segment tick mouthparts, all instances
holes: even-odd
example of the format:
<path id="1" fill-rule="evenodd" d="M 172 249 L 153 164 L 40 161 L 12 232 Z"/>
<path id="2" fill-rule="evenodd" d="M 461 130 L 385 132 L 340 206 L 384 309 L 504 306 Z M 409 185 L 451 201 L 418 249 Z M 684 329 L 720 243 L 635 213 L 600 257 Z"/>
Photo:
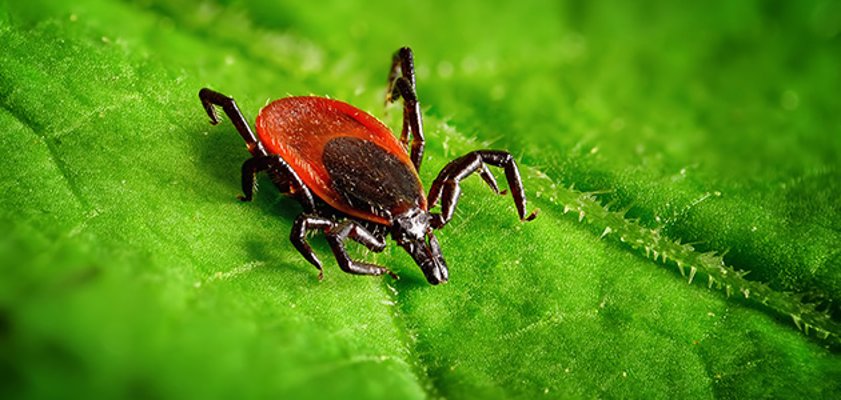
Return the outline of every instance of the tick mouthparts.
<path id="1" fill-rule="evenodd" d="M 409 253 L 421 270 L 429 283 L 435 285 L 448 282 L 448 269 L 445 261 L 440 251 L 437 240 L 432 235 L 428 243 L 423 240 L 414 242 L 410 242 L 404 245 L 404 249 Z"/>
<path id="2" fill-rule="evenodd" d="M 436 285 L 448 282 L 448 271 L 446 265 L 434 261 L 430 261 L 420 266 L 426 277 L 428 282 L 433 285 Z"/>
<path id="3" fill-rule="evenodd" d="M 448 269 L 443 257 L 441 257 L 440 253 L 436 254 L 430 252 L 427 259 L 420 265 L 429 283 L 435 285 L 442 283 L 446 283 L 448 280 Z"/>

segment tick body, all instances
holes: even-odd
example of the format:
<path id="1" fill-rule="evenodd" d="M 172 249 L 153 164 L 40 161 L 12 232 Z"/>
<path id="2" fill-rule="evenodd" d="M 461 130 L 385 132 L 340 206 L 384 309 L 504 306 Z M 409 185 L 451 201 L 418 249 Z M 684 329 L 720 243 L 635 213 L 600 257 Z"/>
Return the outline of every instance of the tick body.
<path id="1" fill-rule="evenodd" d="M 375 117 L 344 102 L 315 96 L 289 97 L 274 101 L 261 110 L 256 121 L 257 136 L 253 133 L 232 98 L 206 88 L 198 94 L 213 124 L 218 122 L 214 106 L 222 107 L 244 139 L 251 156 L 242 166 L 243 201 L 250 201 L 253 195 L 256 172 L 266 171 L 279 191 L 297 198 L 304 210 L 294 223 L 290 240 L 304 257 L 319 270 L 319 280 L 323 277 L 322 264 L 306 241 L 307 231 L 319 230 L 324 233 L 340 267 L 346 272 L 363 275 L 395 275 L 384 267 L 351 259 L 344 246 L 349 238 L 376 252 L 384 250 L 386 235 L 390 236 L 411 255 L 431 284 L 445 283 L 449 277 L 448 269 L 433 231 L 446 225 L 452 217 L 460 194 L 459 181 L 477 171 L 494 192 L 503 194 L 486 164 L 503 167 L 520 219 L 526 221 L 533 219 L 536 213 L 526 214 L 526 199 L 517 166 L 510 154 L 504 151 L 484 150 L 474 151 L 448 164 L 433 182 L 427 197 L 417 173 L 423 156 L 424 140 L 420 110 L 416 94 L 412 51 L 403 47 L 394 54 L 388 78 L 387 103 L 403 98 L 404 110 L 403 129 L 399 140 Z M 428 211 L 441 201 L 441 213 Z"/>
<path id="2" fill-rule="evenodd" d="M 387 226 L 394 216 L 414 208 L 426 209 L 426 201 L 418 175 L 407 153 L 388 128 L 372 116 L 346 103 L 318 97 L 290 97 L 275 101 L 261 110 L 256 122 L 258 137 L 270 154 L 277 154 L 287 162 L 313 194 L 333 208 L 352 217 Z"/>

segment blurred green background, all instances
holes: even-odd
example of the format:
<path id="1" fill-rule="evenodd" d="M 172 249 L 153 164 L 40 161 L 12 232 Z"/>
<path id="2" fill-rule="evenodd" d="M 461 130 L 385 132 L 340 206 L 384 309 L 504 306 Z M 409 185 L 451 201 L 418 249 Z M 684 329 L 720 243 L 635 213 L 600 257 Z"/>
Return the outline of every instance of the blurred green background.
<path id="1" fill-rule="evenodd" d="M 218 398 L 245 397 L 320 398 L 627 398 L 832 398 L 841 394 L 841 307 L 841 112 L 841 4 L 835 1 L 595 2 L 379 2 L 177 1 L 0 1 L 0 398 Z M 231 125 L 210 126 L 195 94 L 205 85 L 234 97 L 250 121 L 268 100 L 291 94 L 315 94 L 349 101 L 398 128 L 400 107 L 382 108 L 385 78 L 392 52 L 403 44 L 414 48 L 429 145 L 421 177 L 428 185 L 446 161 L 483 147 L 509 149 L 521 164 L 531 205 L 543 211 L 534 223 L 519 224 L 509 197 L 495 198 L 476 177 L 468 180 L 454 220 L 438 235 L 452 271 L 449 285 L 431 288 L 408 256 L 392 244 L 380 255 L 355 250 L 358 257 L 390 266 L 402 279 L 354 277 L 340 272 L 321 237 L 311 240 L 326 265 L 324 282 L 286 239 L 300 206 L 268 189 L 251 204 L 238 203 L 239 168 L 247 153 Z M 801 332 L 780 308 L 708 288 L 702 273 L 690 286 L 671 262 L 656 259 L 667 243 L 692 243 L 693 254 L 726 253 L 722 261 L 786 300 L 785 306 L 824 317 L 825 338 Z M 584 192 L 601 192 L 588 211 L 625 210 L 622 226 L 662 238 L 645 242 L 655 256 L 612 235 L 599 239 L 612 220 L 589 211 L 583 223 L 563 209 Z"/>

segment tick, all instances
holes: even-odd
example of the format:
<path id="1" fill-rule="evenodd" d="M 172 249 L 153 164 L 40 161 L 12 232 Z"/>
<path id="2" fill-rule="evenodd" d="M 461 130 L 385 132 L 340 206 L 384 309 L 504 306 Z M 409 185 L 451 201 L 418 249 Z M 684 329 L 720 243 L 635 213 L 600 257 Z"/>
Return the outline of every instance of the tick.
<path id="1" fill-rule="evenodd" d="M 242 201 L 251 201 L 254 192 L 256 172 L 267 172 L 275 186 L 283 193 L 292 196 L 300 202 L 304 212 L 293 223 L 291 242 L 304 257 L 319 270 L 319 279 L 323 278 L 322 264 L 306 240 L 307 232 L 318 230 L 323 232 L 341 269 L 348 273 L 362 275 L 396 275 L 385 267 L 351 259 L 345 247 L 349 238 L 376 252 L 383 251 L 387 234 L 408 252 L 421 269 L 429 283 L 434 285 L 448 281 L 448 268 L 433 231 L 444 227 L 451 219 L 460 196 L 460 181 L 476 171 L 495 193 L 503 195 L 487 165 L 503 168 L 520 220 L 533 220 L 537 212 L 526 214 L 526 198 L 517 165 L 509 152 L 494 150 L 473 151 L 449 163 L 432 183 L 428 196 L 424 192 L 418 173 L 423 159 L 424 139 L 422 120 L 416 89 L 412 50 L 405 46 L 394 53 L 388 77 L 386 104 L 403 98 L 403 124 L 399 141 L 385 125 L 373 116 L 347 103 L 322 97 L 296 96 L 275 100 L 260 110 L 256 120 L 256 137 L 232 98 L 207 88 L 202 88 L 198 95 L 213 125 L 219 123 L 214 106 L 221 107 L 245 141 L 251 156 L 242 166 Z M 440 201 L 441 213 L 429 211 Z"/>

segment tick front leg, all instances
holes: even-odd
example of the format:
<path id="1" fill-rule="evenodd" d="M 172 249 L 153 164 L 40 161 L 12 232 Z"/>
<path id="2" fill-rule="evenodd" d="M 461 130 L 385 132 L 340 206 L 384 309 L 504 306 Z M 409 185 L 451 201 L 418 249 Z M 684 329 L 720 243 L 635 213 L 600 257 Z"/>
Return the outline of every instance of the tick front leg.
<path id="1" fill-rule="evenodd" d="M 332 228 L 326 233 L 327 242 L 331 247 L 339 265 L 342 270 L 348 273 L 359 275 L 377 275 L 389 274 L 393 279 L 398 279 L 397 275 L 386 268 L 373 264 L 355 261 L 351 259 L 346 250 L 345 243 L 348 238 L 352 239 L 364 245 L 373 252 L 381 252 L 385 247 L 385 242 L 383 238 L 378 238 L 373 235 L 363 227 L 354 221 L 346 220 Z"/>
<path id="2" fill-rule="evenodd" d="M 199 93 L 199 97 L 205 110 L 210 118 L 211 124 L 216 125 L 219 121 L 214 106 L 220 106 L 229 118 L 245 141 L 248 149 L 255 157 L 268 155 L 252 131 L 235 102 L 232 98 L 207 88 L 202 88 Z"/>
<path id="3" fill-rule="evenodd" d="M 309 214 L 303 214 L 295 220 L 290 238 L 293 244 L 305 258 L 319 270 L 319 280 L 323 279 L 323 273 L 322 264 L 306 240 L 307 231 L 319 229 L 323 231 L 341 269 L 346 272 L 361 275 L 381 275 L 386 273 L 397 279 L 397 276 L 386 268 L 371 264 L 353 261 L 348 254 L 345 248 L 345 241 L 349 238 L 364 245 L 373 252 L 381 252 L 385 246 L 384 238 L 377 237 L 356 222 L 347 220 L 340 223 L 335 222 L 329 219 Z"/>
<path id="4" fill-rule="evenodd" d="M 255 177 L 258 172 L 268 171 L 274 183 L 282 193 L 294 195 L 307 213 L 314 212 L 315 208 L 313 196 L 310 191 L 297 174 L 281 157 L 275 155 L 271 156 L 255 156 L 245 161 L 242 166 L 242 189 L 244 195 L 238 198 L 243 201 L 251 201 L 256 187 L 256 181 Z"/>
<path id="5" fill-rule="evenodd" d="M 309 262 L 315 266 L 319 272 L 318 279 L 323 280 L 323 271 L 322 264 L 306 240 L 307 231 L 319 229 L 325 231 L 337 225 L 332 220 L 308 214 L 301 214 L 295 221 L 291 232 L 290 239 L 293 244 L 304 257 Z"/>
<path id="6" fill-rule="evenodd" d="M 404 101 L 403 116 L 403 125 L 400 140 L 405 149 L 409 149 L 408 136 L 412 136 L 410 157 L 416 169 L 420 171 L 424 148 L 424 141 L 423 126 L 419 102 L 417 98 L 413 54 L 409 47 L 403 47 L 393 54 L 391 67 L 388 77 L 388 83 L 386 95 L 386 104 L 397 100 L 402 97 Z"/>
<path id="7" fill-rule="evenodd" d="M 532 221 L 536 216 L 536 210 L 526 216 L 526 198 L 522 182 L 517 165 L 510 153 L 502 151 L 486 150 L 478 150 L 470 153 L 449 163 L 439 174 L 431 186 L 428 198 L 430 208 L 434 207 L 440 199 L 442 212 L 434 215 L 431 224 L 436 229 L 444 226 L 451 220 L 461 192 L 460 181 L 478 170 L 482 177 L 496 193 L 500 193 L 493 176 L 487 168 L 486 164 L 503 168 L 516 206 L 519 218 L 523 221 Z"/>

